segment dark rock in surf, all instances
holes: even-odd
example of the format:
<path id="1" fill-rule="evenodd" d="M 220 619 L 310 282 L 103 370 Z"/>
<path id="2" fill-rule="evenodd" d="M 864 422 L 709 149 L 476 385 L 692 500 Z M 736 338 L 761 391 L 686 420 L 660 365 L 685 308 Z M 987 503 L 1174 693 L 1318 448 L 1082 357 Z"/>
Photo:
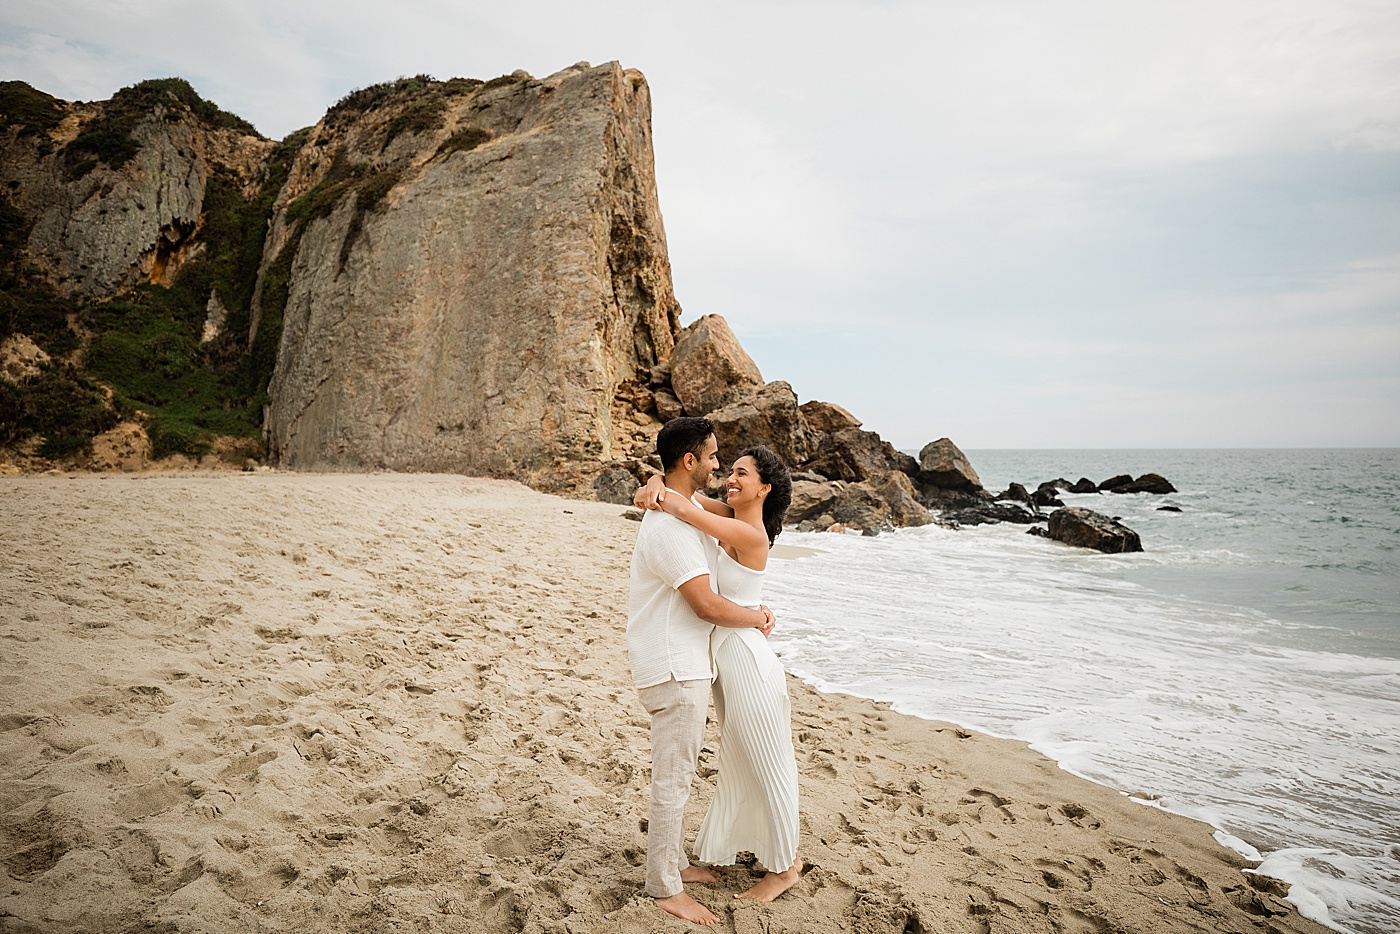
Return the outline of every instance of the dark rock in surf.
<path id="1" fill-rule="evenodd" d="M 1029 524 L 1044 521 L 1044 517 L 1015 502 L 991 502 L 960 509 L 946 510 L 940 513 L 939 520 L 946 522 L 952 522 L 960 525 L 978 525 L 1004 522 L 1018 524 Z"/>
<path id="2" fill-rule="evenodd" d="M 1109 492 L 1133 482 L 1131 475 L 1118 475 L 1105 480 L 1098 484 L 1097 489 L 1100 492 Z"/>
<path id="3" fill-rule="evenodd" d="M 917 499 L 923 506 L 931 511 L 939 512 L 980 507 L 993 501 L 990 495 L 984 491 L 949 490 L 917 484 Z"/>
<path id="4" fill-rule="evenodd" d="M 917 477 L 920 487 L 929 487 L 946 490 L 979 491 L 983 489 L 982 483 L 966 457 L 949 438 L 943 438 L 925 445 L 919 455 L 919 469 Z"/>
<path id="5" fill-rule="evenodd" d="M 1057 484 L 1064 483 L 1067 488 L 1068 484 L 1063 481 L 1048 481 L 1041 484 L 1031 496 L 1031 500 L 1037 507 L 1061 507 L 1065 505 L 1057 494 L 1060 488 Z"/>
<path id="6" fill-rule="evenodd" d="M 1183 511 L 1180 507 L 1173 505 L 1158 506 L 1157 511 L 1164 511 L 1177 513 L 1181 513 Z"/>
<path id="7" fill-rule="evenodd" d="M 1083 507 L 1067 507 L 1050 514 L 1047 534 L 1053 539 L 1073 546 L 1090 548 L 1105 553 L 1118 553 L 1139 552 L 1143 550 L 1138 534 L 1115 520 Z"/>
<path id="8" fill-rule="evenodd" d="M 1078 494 L 1089 494 L 1098 492 L 1098 485 L 1087 478 L 1082 477 L 1077 481 L 1068 487 L 1066 492 Z"/>
<path id="9" fill-rule="evenodd" d="M 1032 505 L 1032 500 L 1031 496 L 1025 487 L 1021 484 L 1013 482 L 1009 485 L 1007 490 L 995 497 L 995 501 L 1011 501 L 1024 503 L 1028 505 Z"/>
<path id="10" fill-rule="evenodd" d="M 1147 473 L 1128 483 L 1116 486 L 1111 491 L 1115 493 L 1138 493 L 1165 494 L 1178 492 L 1176 488 L 1167 480 L 1159 474 Z"/>

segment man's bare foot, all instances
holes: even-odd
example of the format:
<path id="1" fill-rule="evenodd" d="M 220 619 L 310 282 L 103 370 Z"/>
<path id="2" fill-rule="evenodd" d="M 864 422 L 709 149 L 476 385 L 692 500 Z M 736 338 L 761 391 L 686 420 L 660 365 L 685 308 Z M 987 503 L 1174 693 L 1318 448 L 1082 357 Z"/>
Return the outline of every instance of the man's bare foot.
<path id="1" fill-rule="evenodd" d="M 685 892 L 668 897 L 655 899 L 656 905 L 667 912 L 686 921 L 699 925 L 709 926 L 716 923 L 721 919 L 695 900 Z"/>
<path id="2" fill-rule="evenodd" d="M 709 869 L 693 865 L 690 865 L 680 873 L 682 882 L 687 883 L 695 883 L 710 884 L 719 882 L 719 876 Z"/>
<path id="3" fill-rule="evenodd" d="M 765 903 L 771 902 L 800 881 L 803 862 L 800 857 L 795 859 L 791 867 L 781 873 L 769 872 L 756 884 L 749 889 L 736 895 L 735 898 L 746 898 Z"/>

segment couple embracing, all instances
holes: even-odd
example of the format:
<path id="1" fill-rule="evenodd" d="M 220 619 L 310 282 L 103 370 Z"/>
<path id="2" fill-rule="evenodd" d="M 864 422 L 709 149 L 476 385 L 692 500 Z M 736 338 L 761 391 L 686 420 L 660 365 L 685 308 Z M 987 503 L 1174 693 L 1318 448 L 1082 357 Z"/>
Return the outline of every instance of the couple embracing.
<path id="1" fill-rule="evenodd" d="M 678 418 L 666 423 L 656 439 L 665 479 L 654 477 L 638 494 L 638 505 L 647 507 L 632 557 L 627 640 L 634 684 L 651 720 L 652 768 L 647 837 L 646 893 L 665 911 L 696 924 L 711 925 L 720 919 L 684 891 L 684 882 L 718 882 L 712 871 L 689 864 L 684 847 L 684 811 L 699 756 L 712 688 L 721 735 L 717 789 L 695 840 L 695 858 L 714 865 L 733 865 L 739 852 L 750 851 L 768 872 L 757 884 L 735 897 L 771 901 L 799 881 L 797 777 L 784 672 L 766 640 L 774 625 L 773 615 L 760 601 L 764 568 L 792 495 L 788 469 L 767 447 L 748 448 L 733 461 L 724 504 L 699 495 L 720 465 L 713 423 L 704 418 Z"/>

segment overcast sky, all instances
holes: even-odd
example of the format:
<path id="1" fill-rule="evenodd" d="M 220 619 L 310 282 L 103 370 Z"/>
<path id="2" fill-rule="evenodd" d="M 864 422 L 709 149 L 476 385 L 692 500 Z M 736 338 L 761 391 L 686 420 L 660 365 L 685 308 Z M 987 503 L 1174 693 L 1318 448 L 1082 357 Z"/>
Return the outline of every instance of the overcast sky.
<path id="1" fill-rule="evenodd" d="M 489 78 L 521 68 L 541 77 L 581 60 L 641 69 L 651 84 L 658 182 L 676 288 L 686 323 L 705 313 L 724 314 L 767 379 L 787 379 L 802 399 L 838 401 L 903 449 L 946 435 L 963 447 L 1400 446 L 1400 4 L 1392 0 L 1173 0 L 900 2 L 512 3 L 253 0 L 7 0 L 0 12 L 0 72 L 67 99 L 98 99 L 140 79 L 177 75 L 276 139 L 313 122 L 348 90 L 407 74 Z"/>

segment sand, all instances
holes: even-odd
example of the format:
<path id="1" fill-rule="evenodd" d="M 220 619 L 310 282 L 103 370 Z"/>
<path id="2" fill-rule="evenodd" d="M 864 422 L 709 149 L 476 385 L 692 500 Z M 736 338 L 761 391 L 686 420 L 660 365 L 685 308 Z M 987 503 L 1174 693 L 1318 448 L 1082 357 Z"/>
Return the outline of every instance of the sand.
<path id="1" fill-rule="evenodd" d="M 0 477 L 0 931 L 650 932 L 692 930 L 641 896 L 648 769 L 647 721 L 629 681 L 624 642 L 627 566 L 637 528 L 621 507 L 551 498 L 510 482 L 423 475 L 252 474 Z M 755 875 L 745 864 L 721 870 L 721 884 L 690 888 L 734 932 L 998 932 L 1325 931 L 1294 913 L 1276 883 L 1241 872 L 1247 863 L 1213 841 L 1210 828 L 1069 775 L 1023 745 L 900 715 L 866 700 L 821 693 L 792 679 L 793 727 L 801 777 L 803 854 L 811 868 L 794 891 L 770 906 L 732 901 Z M 714 788 L 714 724 L 689 807 L 692 836 Z"/>

